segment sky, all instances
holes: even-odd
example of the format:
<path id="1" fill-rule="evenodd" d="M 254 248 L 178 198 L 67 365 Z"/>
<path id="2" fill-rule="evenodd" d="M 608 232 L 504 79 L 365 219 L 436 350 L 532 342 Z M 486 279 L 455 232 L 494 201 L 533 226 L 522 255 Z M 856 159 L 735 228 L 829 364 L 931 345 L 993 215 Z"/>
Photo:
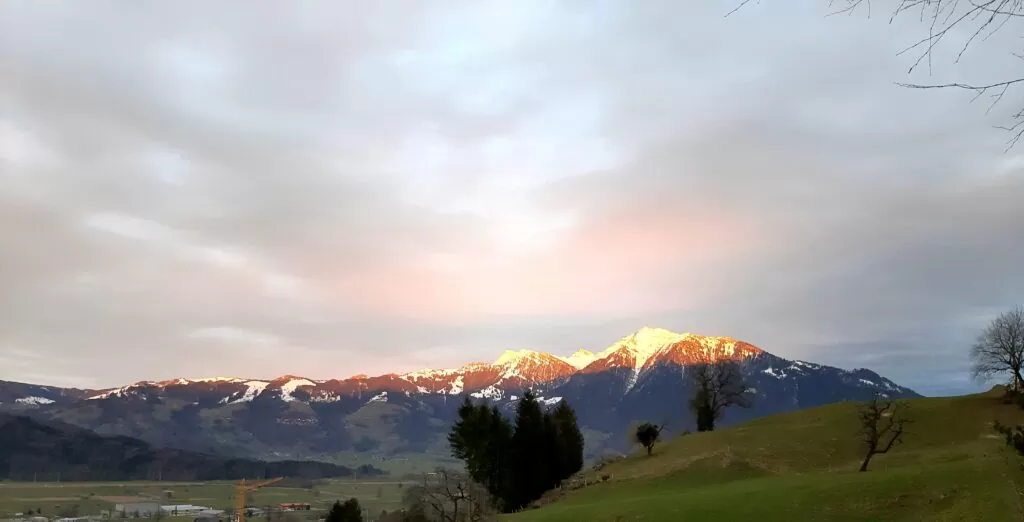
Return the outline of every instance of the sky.
<path id="1" fill-rule="evenodd" d="M 565 355 L 583 347 L 597 351 L 643 326 L 739 338 L 777 355 L 851 368 L 867 367 L 924 394 L 954 394 L 982 388 L 969 378 L 967 348 L 990 319 L 1024 300 L 1024 145 L 1007 151 L 1006 113 L 962 91 L 902 89 L 893 82 L 989 81 L 1018 66 L 1004 35 L 979 42 L 957 63 L 954 46 L 938 48 L 932 69 L 907 74 L 914 57 L 897 53 L 927 31 L 915 18 L 862 13 L 830 17 L 827 2 L 764 0 L 726 17 L 732 2 L 629 1 L 141 2 L 4 0 L 0 10 L 0 379 L 91 388 L 186 376 L 342 378 L 494 360 L 504 349 L 530 348 Z"/>

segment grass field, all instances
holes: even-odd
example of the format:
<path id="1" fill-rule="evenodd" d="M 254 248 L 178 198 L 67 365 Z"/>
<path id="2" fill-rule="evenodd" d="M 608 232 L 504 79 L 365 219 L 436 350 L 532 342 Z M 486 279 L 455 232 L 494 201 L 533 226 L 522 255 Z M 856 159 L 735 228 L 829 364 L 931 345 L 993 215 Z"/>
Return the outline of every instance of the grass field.
<path id="1" fill-rule="evenodd" d="M 205 483 L 169 483 L 147 482 L 105 483 L 9 483 L 0 483 L 0 518 L 7 518 L 17 513 L 40 509 L 45 516 L 69 515 L 74 512 L 82 515 L 97 514 L 102 510 L 109 510 L 116 502 L 153 500 L 168 504 L 193 504 L 222 509 L 233 507 L 235 491 L 233 483 L 225 482 Z M 364 508 L 375 514 L 384 509 L 390 511 L 399 507 L 404 487 L 409 483 L 384 477 L 364 480 L 330 480 L 311 489 L 274 487 L 263 488 L 251 493 L 249 504 L 253 506 L 263 506 L 289 502 L 309 502 L 314 509 L 327 509 L 334 501 L 357 497 Z M 165 491 L 172 492 L 169 498 Z"/>
<path id="2" fill-rule="evenodd" d="M 538 509 L 506 517 L 509 522 L 584 520 L 589 522 L 629 520 L 666 521 L 708 520 L 811 521 L 1024 521 L 1024 474 L 1019 457 L 992 432 L 991 421 L 1024 422 L 1024 410 L 1001 402 L 996 393 L 952 398 L 929 398 L 910 401 L 912 422 L 903 445 L 873 459 L 868 473 L 856 472 L 863 454 L 855 436 L 858 427 L 853 404 L 839 404 L 760 419 L 720 431 L 679 437 L 656 448 L 654 456 L 635 454 L 595 473 L 610 476 L 607 482 L 577 490 Z"/>

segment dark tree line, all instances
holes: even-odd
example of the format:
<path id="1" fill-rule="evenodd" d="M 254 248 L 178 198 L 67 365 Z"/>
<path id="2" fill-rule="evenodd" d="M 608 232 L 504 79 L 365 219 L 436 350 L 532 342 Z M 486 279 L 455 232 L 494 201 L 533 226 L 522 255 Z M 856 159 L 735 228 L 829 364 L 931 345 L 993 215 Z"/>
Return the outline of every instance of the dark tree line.
<path id="1" fill-rule="evenodd" d="M 453 456 L 463 461 L 471 478 L 485 487 L 497 508 L 505 512 L 512 512 L 522 509 L 583 468 L 584 441 L 573 409 L 563 400 L 552 410 L 545 412 L 534 393 L 527 391 L 517 405 L 516 418 L 511 423 L 501 415 L 497 408 L 483 403 L 475 404 L 467 397 L 459 408 L 459 419 L 453 427 L 448 438 Z"/>

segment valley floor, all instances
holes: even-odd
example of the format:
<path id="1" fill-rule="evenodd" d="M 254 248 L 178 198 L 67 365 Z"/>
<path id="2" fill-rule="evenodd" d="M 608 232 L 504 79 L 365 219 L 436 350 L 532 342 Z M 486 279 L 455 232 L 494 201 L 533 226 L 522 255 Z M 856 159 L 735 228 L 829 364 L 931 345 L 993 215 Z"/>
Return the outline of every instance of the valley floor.
<path id="1" fill-rule="evenodd" d="M 1024 412 L 1016 406 L 1003 404 L 995 393 L 963 397 L 910 400 L 913 423 L 903 445 L 873 459 L 868 473 L 857 473 L 861 455 L 856 437 L 858 427 L 853 404 L 841 404 L 769 417 L 717 432 L 680 437 L 657 448 L 653 457 L 637 454 L 593 473 L 593 480 L 608 474 L 608 481 L 568 493 L 542 507 L 506 517 L 509 522 L 584 520 L 589 522 L 637 520 L 654 521 L 716 520 L 805 521 L 1024 521 L 1024 472 L 1021 459 L 992 430 L 992 421 L 1024 423 Z"/>
<path id="2" fill-rule="evenodd" d="M 13 518 L 15 514 L 38 510 L 46 517 L 99 515 L 102 510 L 111 510 L 115 503 L 134 502 L 158 502 L 162 504 L 192 504 L 221 509 L 232 509 L 235 504 L 235 484 L 231 482 L 140 482 L 58 483 L 0 482 L 0 519 Z M 382 509 L 390 511 L 401 507 L 401 498 L 405 487 L 414 483 L 382 477 L 363 480 L 332 479 L 308 488 L 274 487 L 262 488 L 251 493 L 249 505 L 254 507 L 275 506 L 280 503 L 307 502 L 321 515 L 333 502 L 354 497 L 371 513 L 378 514 Z"/>

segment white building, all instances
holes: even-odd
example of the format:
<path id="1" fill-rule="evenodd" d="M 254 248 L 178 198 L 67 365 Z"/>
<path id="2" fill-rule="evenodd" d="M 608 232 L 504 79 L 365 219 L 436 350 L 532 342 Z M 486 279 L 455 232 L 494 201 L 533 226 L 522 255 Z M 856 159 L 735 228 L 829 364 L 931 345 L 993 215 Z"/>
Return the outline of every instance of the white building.
<path id="1" fill-rule="evenodd" d="M 160 506 L 158 502 L 137 502 L 135 503 L 123 503 L 115 504 L 114 509 L 114 513 L 124 513 L 128 517 L 149 517 L 156 513 Z"/>
<path id="2" fill-rule="evenodd" d="M 160 506 L 160 509 L 164 515 L 175 516 L 197 516 L 206 511 L 211 511 L 210 507 L 192 505 L 190 504 L 185 504 L 181 505 L 168 505 Z"/>

